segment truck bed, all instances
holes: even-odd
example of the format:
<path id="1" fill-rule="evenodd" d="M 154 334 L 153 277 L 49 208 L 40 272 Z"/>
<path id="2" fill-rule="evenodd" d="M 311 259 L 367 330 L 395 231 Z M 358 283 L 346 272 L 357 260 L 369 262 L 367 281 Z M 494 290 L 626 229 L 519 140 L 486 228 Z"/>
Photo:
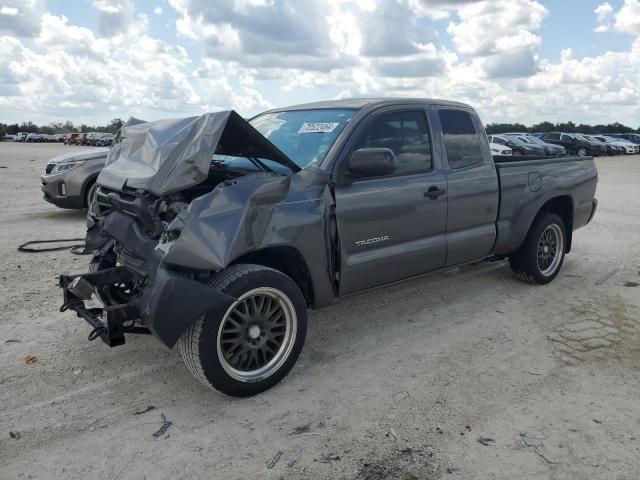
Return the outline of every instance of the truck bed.
<path id="1" fill-rule="evenodd" d="M 500 155 L 498 156 L 493 156 L 493 160 L 496 165 L 501 164 L 507 164 L 531 162 L 545 163 L 550 162 L 554 163 L 566 161 L 572 161 L 586 159 L 592 159 L 593 157 L 564 156 L 560 157 L 541 156 L 529 155 Z"/>
<path id="2" fill-rule="evenodd" d="M 568 233 L 588 223 L 593 210 L 593 202 L 597 180 L 597 170 L 592 157 L 526 157 L 494 156 L 500 189 L 499 206 L 497 222 L 497 238 L 494 247 L 494 254 L 510 254 L 522 243 L 537 212 L 549 201 L 561 203 L 572 215 L 571 225 L 567 225 Z"/>

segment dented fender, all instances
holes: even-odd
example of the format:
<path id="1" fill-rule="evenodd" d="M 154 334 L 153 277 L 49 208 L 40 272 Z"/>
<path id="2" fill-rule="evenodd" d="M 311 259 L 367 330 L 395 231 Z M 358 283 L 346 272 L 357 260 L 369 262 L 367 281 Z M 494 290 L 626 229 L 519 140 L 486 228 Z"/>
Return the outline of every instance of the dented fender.
<path id="1" fill-rule="evenodd" d="M 333 301 L 330 237 L 328 227 L 334 202 L 329 187 L 329 174 L 320 170 L 304 170 L 292 176 L 279 176 L 262 173 L 251 174 L 219 185 L 209 193 L 193 200 L 184 217 L 181 235 L 168 249 L 162 259 L 163 263 L 172 268 L 219 271 L 240 260 L 245 254 L 272 247 L 284 246 L 296 249 L 304 259 L 312 280 L 316 306 L 325 305 Z M 318 242 L 319 237 L 325 241 Z M 319 244 L 325 247 L 318 249 Z"/>

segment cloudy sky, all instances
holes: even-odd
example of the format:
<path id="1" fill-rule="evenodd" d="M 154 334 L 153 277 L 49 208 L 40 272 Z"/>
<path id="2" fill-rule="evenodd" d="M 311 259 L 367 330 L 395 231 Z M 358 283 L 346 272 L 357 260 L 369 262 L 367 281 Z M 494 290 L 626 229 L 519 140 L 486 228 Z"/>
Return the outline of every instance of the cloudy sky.
<path id="1" fill-rule="evenodd" d="M 131 115 L 151 119 L 232 108 L 247 116 L 272 107 L 324 99 L 371 96 L 414 96 L 452 99 L 473 104 L 487 122 L 576 121 L 594 123 L 618 121 L 640 127 L 640 0 L 427 0 L 0 0 L 0 123 L 31 120 L 37 123 L 70 119 L 76 122 L 97 123 Z"/>

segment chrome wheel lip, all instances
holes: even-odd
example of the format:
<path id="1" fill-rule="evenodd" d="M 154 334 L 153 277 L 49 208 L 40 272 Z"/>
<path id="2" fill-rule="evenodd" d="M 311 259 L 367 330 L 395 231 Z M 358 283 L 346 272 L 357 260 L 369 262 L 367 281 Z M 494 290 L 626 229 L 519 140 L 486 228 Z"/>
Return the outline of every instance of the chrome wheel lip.
<path id="1" fill-rule="evenodd" d="M 259 287 L 248 291 L 239 297 L 229 308 L 225 313 L 218 329 L 216 347 L 218 359 L 224 371 L 235 380 L 246 383 L 262 381 L 277 372 L 283 365 L 289 357 L 294 345 L 297 332 L 297 316 L 294 305 L 287 295 L 280 290 L 270 287 Z M 224 327 L 234 309 L 246 299 L 258 295 L 267 296 L 276 301 L 283 312 L 285 320 L 285 335 L 275 356 L 266 364 L 254 370 L 245 371 L 234 368 L 225 357 L 221 343 Z"/>
<path id="2" fill-rule="evenodd" d="M 538 268 L 540 272 L 543 276 L 551 276 L 558 268 L 562 258 L 562 254 L 564 250 L 564 238 L 562 230 L 559 225 L 552 223 L 546 227 L 542 233 L 538 242 L 536 259 Z"/>

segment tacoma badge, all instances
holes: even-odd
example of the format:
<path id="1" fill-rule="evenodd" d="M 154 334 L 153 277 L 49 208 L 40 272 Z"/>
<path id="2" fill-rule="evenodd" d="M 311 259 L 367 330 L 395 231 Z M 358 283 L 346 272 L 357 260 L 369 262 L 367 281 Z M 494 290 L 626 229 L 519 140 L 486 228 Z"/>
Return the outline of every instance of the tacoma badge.
<path id="1" fill-rule="evenodd" d="M 386 236 L 375 237 L 364 240 L 357 241 L 355 242 L 356 246 L 363 246 L 381 242 L 389 240 L 389 235 L 384 235 Z"/>

